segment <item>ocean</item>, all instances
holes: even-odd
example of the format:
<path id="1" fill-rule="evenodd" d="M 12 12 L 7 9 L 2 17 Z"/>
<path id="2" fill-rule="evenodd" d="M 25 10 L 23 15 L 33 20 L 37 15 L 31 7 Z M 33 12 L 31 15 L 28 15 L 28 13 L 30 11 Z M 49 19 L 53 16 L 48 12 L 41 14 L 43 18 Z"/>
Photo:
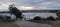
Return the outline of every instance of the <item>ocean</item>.
<path id="1" fill-rule="evenodd" d="M 38 16 L 42 18 L 46 18 L 50 16 L 51 16 L 55 18 L 57 17 L 56 13 L 45 13 L 44 12 L 42 13 L 42 12 L 41 13 L 22 13 L 23 17 L 26 18 L 26 20 L 33 19 L 34 17 Z M 11 16 L 9 13 L 0 13 L 0 15 L 7 15 L 7 16 Z M 16 17 L 13 15 L 12 18 Z M 14 16 L 14 17 L 13 17 Z"/>
<path id="2" fill-rule="evenodd" d="M 56 13 L 23 13 L 24 16 L 27 20 L 32 19 L 37 16 L 41 17 L 42 18 L 46 18 L 50 16 L 54 17 L 55 19 L 57 17 Z"/>

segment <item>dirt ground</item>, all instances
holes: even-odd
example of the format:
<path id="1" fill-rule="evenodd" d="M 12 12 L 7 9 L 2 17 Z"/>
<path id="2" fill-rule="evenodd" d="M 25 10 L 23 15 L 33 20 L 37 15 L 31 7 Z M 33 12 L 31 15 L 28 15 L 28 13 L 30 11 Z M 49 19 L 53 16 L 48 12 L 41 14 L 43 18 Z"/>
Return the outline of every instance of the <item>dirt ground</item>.
<path id="1" fill-rule="evenodd" d="M 9 23 L 11 22 L 6 22 L 2 21 L 2 23 L 0 20 L 0 27 L 26 27 L 24 26 L 28 25 L 31 26 L 29 25 L 33 26 L 31 25 L 32 23 L 27 21 L 21 21 L 13 22 Z M 35 24 L 34 22 L 33 25 L 34 23 L 35 27 L 38 25 L 41 26 L 39 25 L 43 26 L 44 25 L 40 25 L 43 24 L 48 24 L 52 26 L 50 27 L 60 27 L 60 20 L 56 20 L 58 21 L 41 21 L 36 23 L 40 23 L 42 23 L 40 24 L 38 24 L 35 25 Z M 25 23 L 26 25 L 24 25 Z M 16 23 L 17 23 L 17 24 L 16 25 Z"/>
<path id="2" fill-rule="evenodd" d="M 20 26 L 18 27 L 51 27 L 51 25 L 47 24 L 35 23 L 23 20 L 22 21 L 18 21 L 14 22 L 18 25 Z"/>
<path id="3" fill-rule="evenodd" d="M 59 20 L 57 21 L 52 21 L 49 23 L 53 26 L 51 27 L 60 27 L 60 21 Z"/>
<path id="4" fill-rule="evenodd" d="M 36 23 L 41 23 L 39 24 L 34 23 L 27 21 L 19 21 L 13 22 L 9 23 L 11 22 L 6 22 L 2 21 L 2 23 L 0 20 L 0 27 L 24 27 L 28 25 L 30 26 L 34 26 L 35 27 L 39 25 L 40 26 L 44 26 L 42 25 L 47 26 L 43 24 L 48 24 L 52 26 L 50 27 L 60 27 L 60 20 L 56 20 L 58 21 L 41 21 Z"/>
<path id="5" fill-rule="evenodd" d="M 52 26 L 50 27 L 60 27 L 60 20 L 52 21 L 48 21 L 42 20 L 39 20 L 35 21 L 31 21 L 37 23 L 48 24 Z"/>
<path id="6" fill-rule="evenodd" d="M 51 25 L 38 23 L 35 23 L 23 20 L 19 21 L 18 20 L 14 22 L 9 23 L 11 22 L 3 22 L 5 21 L 1 22 L 0 23 L 0 27 L 51 27 Z"/>
<path id="7" fill-rule="evenodd" d="M 13 23 L 8 22 L 0 21 L 0 27 L 19 27 L 19 26 L 15 24 L 12 22 Z"/>

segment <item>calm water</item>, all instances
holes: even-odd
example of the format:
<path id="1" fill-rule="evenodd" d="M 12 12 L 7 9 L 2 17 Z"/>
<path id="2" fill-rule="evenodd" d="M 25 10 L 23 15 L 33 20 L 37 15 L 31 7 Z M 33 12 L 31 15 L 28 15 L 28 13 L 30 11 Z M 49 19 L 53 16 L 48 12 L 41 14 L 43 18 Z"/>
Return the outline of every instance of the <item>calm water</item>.
<path id="1" fill-rule="evenodd" d="M 54 18 L 58 17 L 56 15 L 56 13 L 23 13 L 25 19 L 26 17 L 27 20 L 32 19 L 36 16 L 43 17 L 41 18 L 46 18 L 50 16 L 53 16 Z M 8 13 L 5 13 L 1 14 L 0 12 L 0 15 L 5 15 L 12 16 Z M 13 16 L 12 17 L 13 19 Z M 14 17 L 15 17 L 15 16 L 14 15 Z"/>
<path id="2" fill-rule="evenodd" d="M 53 16 L 55 19 L 57 17 L 56 13 L 23 13 L 24 17 L 28 19 L 33 19 L 35 16 L 39 16 L 43 18 L 48 18 L 46 17 Z"/>

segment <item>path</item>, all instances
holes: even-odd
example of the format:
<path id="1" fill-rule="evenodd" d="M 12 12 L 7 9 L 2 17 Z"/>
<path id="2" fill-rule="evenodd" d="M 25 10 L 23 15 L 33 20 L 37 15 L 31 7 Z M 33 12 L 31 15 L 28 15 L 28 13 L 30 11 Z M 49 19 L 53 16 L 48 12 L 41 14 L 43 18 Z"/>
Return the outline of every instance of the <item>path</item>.
<path id="1" fill-rule="evenodd" d="M 35 23 L 27 21 L 16 21 L 15 23 L 20 27 L 51 27 L 51 25 L 45 24 Z"/>

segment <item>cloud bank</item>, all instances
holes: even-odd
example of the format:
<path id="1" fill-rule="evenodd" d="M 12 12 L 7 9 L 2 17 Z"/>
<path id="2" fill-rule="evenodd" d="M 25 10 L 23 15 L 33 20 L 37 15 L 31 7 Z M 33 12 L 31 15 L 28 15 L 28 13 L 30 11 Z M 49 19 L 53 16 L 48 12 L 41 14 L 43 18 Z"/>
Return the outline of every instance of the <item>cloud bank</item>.
<path id="1" fill-rule="evenodd" d="M 12 1 L 8 0 L 0 0 L 0 11 L 3 11 L 1 10 L 6 11 L 8 10 L 8 6 L 13 3 L 15 3 L 17 8 L 20 10 L 60 10 L 60 0 L 10 0 Z"/>

